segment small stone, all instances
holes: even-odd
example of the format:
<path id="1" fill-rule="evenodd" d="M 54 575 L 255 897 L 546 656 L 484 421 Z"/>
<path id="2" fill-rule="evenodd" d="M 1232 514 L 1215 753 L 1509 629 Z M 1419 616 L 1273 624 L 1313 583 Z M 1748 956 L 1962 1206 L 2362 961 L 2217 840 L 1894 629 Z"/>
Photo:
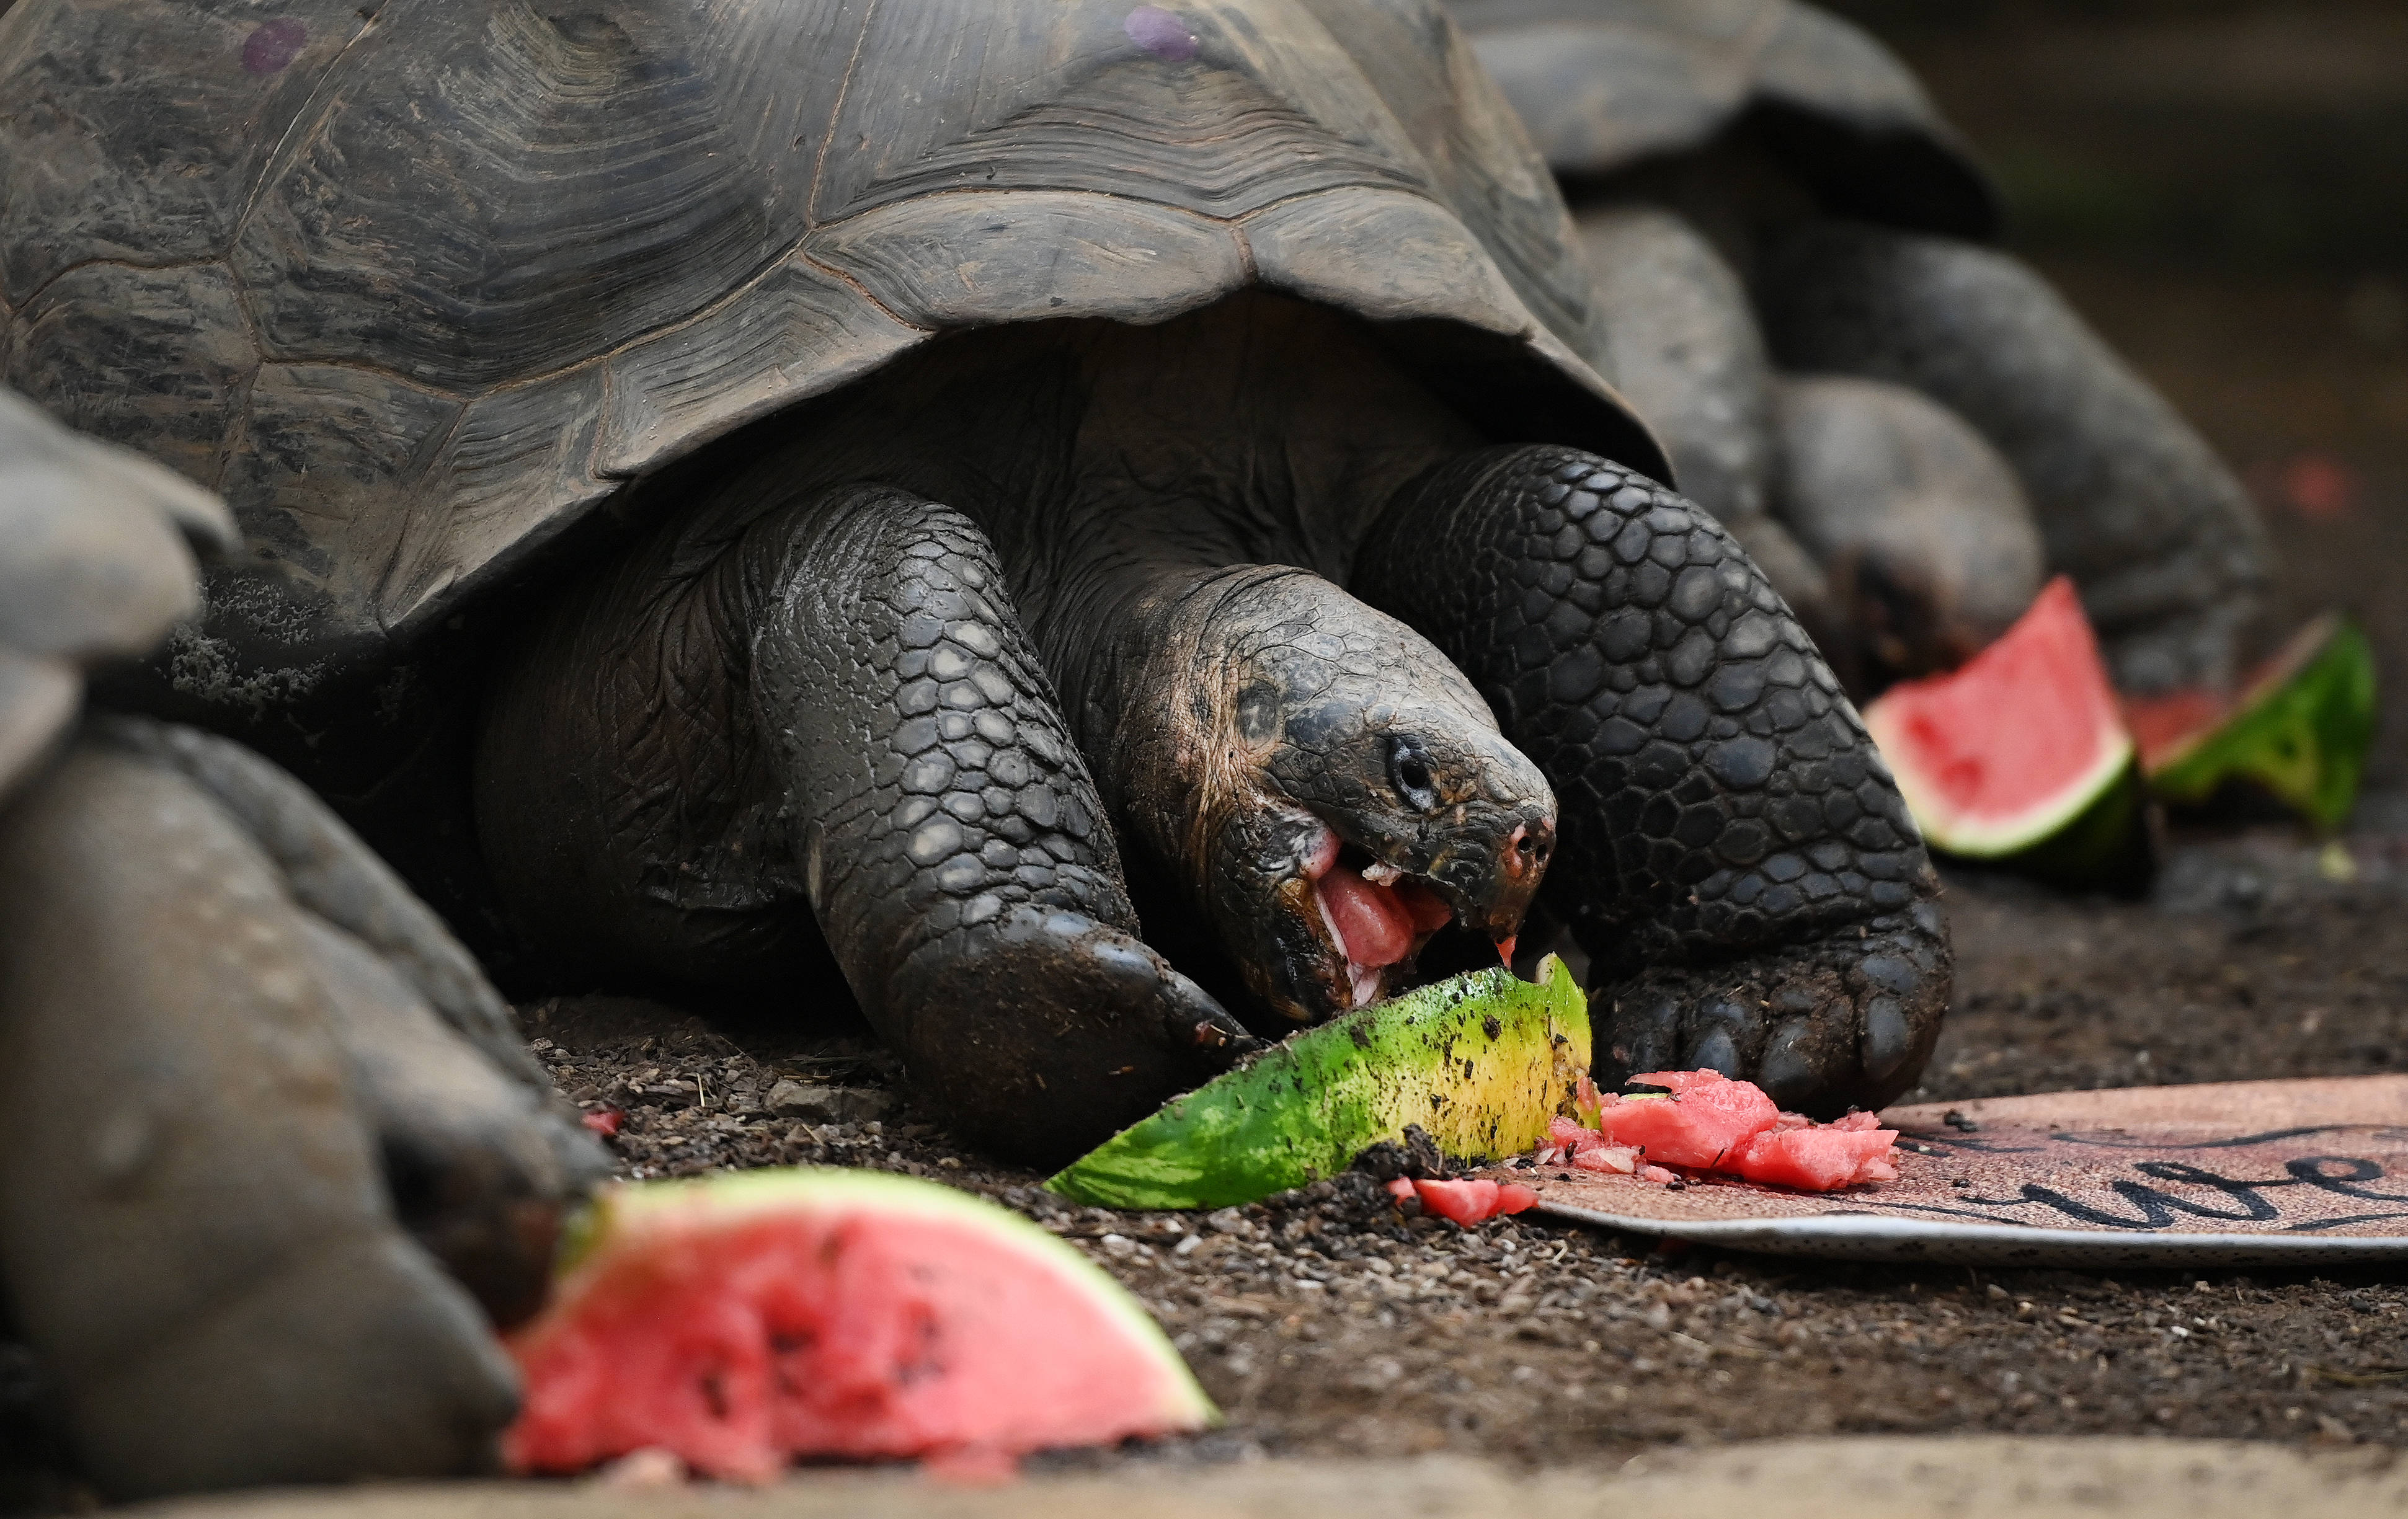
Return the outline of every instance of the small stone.
<path id="1" fill-rule="evenodd" d="M 810 1124 L 865 1124 L 881 1119 L 896 1106 L 893 1095 L 878 1088 L 838 1086 L 781 1080 L 771 1087 L 765 1101 L 768 1111 L 776 1116 Z"/>
<path id="2" fill-rule="evenodd" d="M 684 1462 L 674 1453 L 663 1447 L 643 1447 L 622 1456 L 600 1469 L 594 1479 L 602 1486 L 627 1491 L 653 1490 L 684 1486 L 690 1476 Z"/>
<path id="3" fill-rule="evenodd" d="M 675 1111 L 694 1108 L 699 1100 L 699 1093 L 695 1083 L 689 1081 L 671 1080 L 639 1084 L 630 1083 L 626 1098 L 629 1105 L 652 1107 Z"/>

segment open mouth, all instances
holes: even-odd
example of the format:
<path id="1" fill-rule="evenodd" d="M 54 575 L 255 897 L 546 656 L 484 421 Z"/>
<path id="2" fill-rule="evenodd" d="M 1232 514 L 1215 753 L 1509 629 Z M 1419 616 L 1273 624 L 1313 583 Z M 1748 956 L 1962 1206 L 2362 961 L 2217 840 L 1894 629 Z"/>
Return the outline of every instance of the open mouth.
<path id="1" fill-rule="evenodd" d="M 1333 947 L 1342 959 L 1352 1007 L 1363 1007 L 1381 996 L 1389 967 L 1410 962 L 1431 935 L 1454 920 L 1454 910 L 1428 881 L 1378 861 L 1326 829 L 1319 844 L 1304 864 L 1315 904 Z"/>

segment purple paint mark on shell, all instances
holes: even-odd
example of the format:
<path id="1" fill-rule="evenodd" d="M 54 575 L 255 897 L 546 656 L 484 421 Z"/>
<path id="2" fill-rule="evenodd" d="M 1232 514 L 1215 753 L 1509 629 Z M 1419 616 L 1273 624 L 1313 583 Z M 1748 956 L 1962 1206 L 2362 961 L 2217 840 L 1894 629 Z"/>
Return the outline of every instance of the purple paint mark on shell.
<path id="1" fill-rule="evenodd" d="M 288 66 L 302 51 L 308 37 L 307 28 L 302 21 L 289 17 L 264 21 L 251 33 L 242 49 L 243 67 L 251 74 L 272 74 Z"/>
<path id="2" fill-rule="evenodd" d="M 1182 62 L 1194 58 L 1198 50 L 1198 40 L 1174 14 L 1157 6 L 1140 6 L 1129 13 L 1124 24 L 1125 35 L 1139 47 L 1167 61 Z"/>

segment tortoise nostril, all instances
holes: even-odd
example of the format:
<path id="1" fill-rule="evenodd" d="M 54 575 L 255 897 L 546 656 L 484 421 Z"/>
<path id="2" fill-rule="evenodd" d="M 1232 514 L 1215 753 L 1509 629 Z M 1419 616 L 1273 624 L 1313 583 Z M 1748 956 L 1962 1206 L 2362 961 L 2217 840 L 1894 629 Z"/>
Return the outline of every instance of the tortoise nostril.
<path id="1" fill-rule="evenodd" d="M 1544 867 L 1552 852 L 1552 832 L 1542 824 L 1535 826 L 1525 824 L 1516 828 L 1511 838 L 1511 845 L 1524 867 Z"/>

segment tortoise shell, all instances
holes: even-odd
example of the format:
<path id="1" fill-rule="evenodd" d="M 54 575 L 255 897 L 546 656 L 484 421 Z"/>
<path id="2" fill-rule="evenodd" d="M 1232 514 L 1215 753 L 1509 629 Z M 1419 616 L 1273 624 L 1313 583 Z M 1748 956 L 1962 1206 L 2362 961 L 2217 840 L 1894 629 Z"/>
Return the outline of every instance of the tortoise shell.
<path id="1" fill-rule="evenodd" d="M 1549 165 L 1567 177 L 1598 177 L 1700 148 L 1742 122 L 1757 125 L 1761 140 L 1836 213 L 1960 236 L 1987 237 L 1998 231 L 2000 211 L 1994 189 L 1903 64 L 1874 39 L 1843 21 L 1795 0 L 1451 0 L 1450 8 L 1516 108 Z"/>
<path id="2" fill-rule="evenodd" d="M 1552 437 L 1663 474 L 1655 442 L 1578 353 L 1591 347 L 1588 282 L 1553 179 L 1436 0 L 1193 0 L 1173 9 L 1116 0 L 22 0 L 0 20 L 0 373 L 82 427 L 136 445 L 225 495 L 252 543 L 293 588 L 246 613 L 259 659 L 304 646 L 333 664 L 389 654 L 520 571 L 615 494 L 751 422 L 840 388 L 945 332 L 1065 317 L 1157 322 L 1254 285 L 1322 302 L 1372 322 L 1500 438 Z M 215 588 L 214 628 L 236 593 Z"/>

